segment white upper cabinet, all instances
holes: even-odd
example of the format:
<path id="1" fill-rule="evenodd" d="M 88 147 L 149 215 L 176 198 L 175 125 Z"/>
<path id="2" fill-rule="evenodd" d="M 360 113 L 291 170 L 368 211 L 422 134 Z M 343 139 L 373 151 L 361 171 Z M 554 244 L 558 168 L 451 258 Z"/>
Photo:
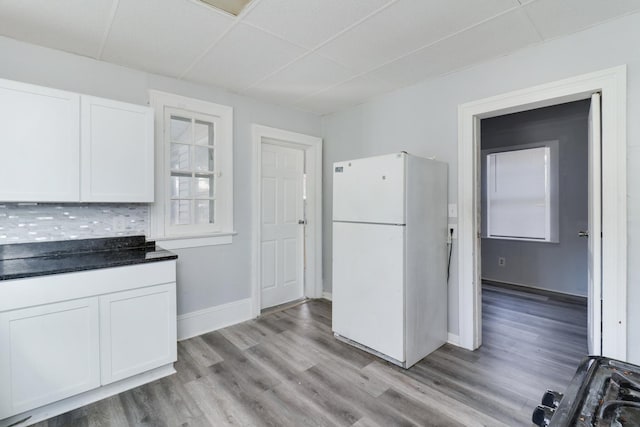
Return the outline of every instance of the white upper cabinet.
<path id="1" fill-rule="evenodd" d="M 91 202 L 154 202 L 154 168 L 153 110 L 147 107 L 82 95 L 81 168 L 81 200 Z"/>
<path id="2" fill-rule="evenodd" d="M 0 79 L 0 158 L 2 162 L 0 169 L 0 202 L 153 202 L 154 171 L 153 110 L 148 107 L 109 100 Z"/>
<path id="3" fill-rule="evenodd" d="M 45 202 L 79 201 L 79 130 L 80 126 L 79 95 L 72 93 L 0 79 L 0 134 L 3 138 L 0 142 L 0 201 Z"/>

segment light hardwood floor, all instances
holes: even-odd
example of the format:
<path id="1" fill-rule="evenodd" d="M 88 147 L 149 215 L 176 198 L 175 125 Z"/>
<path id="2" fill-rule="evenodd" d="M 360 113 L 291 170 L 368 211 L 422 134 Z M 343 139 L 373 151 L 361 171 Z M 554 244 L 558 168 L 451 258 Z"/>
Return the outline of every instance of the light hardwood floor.
<path id="1" fill-rule="evenodd" d="M 177 374 L 48 420 L 37 426 L 332 426 L 530 426 L 530 415 L 546 388 L 565 389 L 579 361 L 586 353 L 586 309 L 583 305 L 485 288 L 483 292 L 483 346 L 473 353 L 448 344 L 406 371 L 333 339 L 331 332 L 331 304 L 323 300 L 312 301 L 247 322 L 181 342 L 178 347 Z"/>

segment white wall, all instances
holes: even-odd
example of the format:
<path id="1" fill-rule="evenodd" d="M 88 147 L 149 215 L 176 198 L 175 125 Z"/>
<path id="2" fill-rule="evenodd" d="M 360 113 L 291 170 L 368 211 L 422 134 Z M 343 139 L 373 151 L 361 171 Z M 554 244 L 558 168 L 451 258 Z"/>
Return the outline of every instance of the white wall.
<path id="1" fill-rule="evenodd" d="M 632 308 L 640 304 L 640 267 L 636 260 L 640 259 L 640 122 L 640 53 L 638 45 L 640 38 L 640 14 L 633 14 L 579 33 L 542 44 L 454 73 L 399 90 L 343 112 L 327 116 L 323 119 L 324 153 L 324 190 L 325 239 L 324 243 L 325 291 L 331 291 L 331 208 L 332 162 L 345 159 L 404 150 L 418 155 L 433 156 L 449 163 L 449 202 L 455 202 L 457 197 L 457 109 L 460 104 L 502 93 L 624 64 L 628 65 L 628 243 L 629 353 L 630 361 L 640 362 L 640 311 Z M 458 334 L 458 284 L 455 272 L 450 281 L 449 304 L 449 332 Z M 458 270 L 455 257 L 452 264 L 453 271 Z"/>
<path id="2" fill-rule="evenodd" d="M 321 129 L 321 119 L 315 115 L 264 103 L 217 88 L 207 87 L 102 62 L 87 58 L 0 37 L 0 77 L 129 102 L 147 105 L 149 88 L 206 100 L 234 107 L 234 225 L 237 232 L 232 244 L 194 249 L 175 250 L 179 254 L 178 269 L 178 313 L 183 314 L 250 297 L 251 246 L 251 124 L 255 123 L 318 136 Z"/>

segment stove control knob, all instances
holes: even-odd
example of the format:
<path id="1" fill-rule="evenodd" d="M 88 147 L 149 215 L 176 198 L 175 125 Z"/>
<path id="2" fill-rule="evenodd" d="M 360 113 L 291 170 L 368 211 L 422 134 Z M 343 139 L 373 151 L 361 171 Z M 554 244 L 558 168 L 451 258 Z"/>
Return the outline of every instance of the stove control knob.
<path id="1" fill-rule="evenodd" d="M 556 409 L 559 405 L 560 401 L 563 398 L 563 394 L 552 390 L 547 390 L 544 394 L 541 402 L 543 406 L 545 406 Z"/>
<path id="2" fill-rule="evenodd" d="M 534 411 L 532 415 L 532 421 L 536 426 L 543 427 L 548 427 L 555 410 L 551 408 L 545 406 L 539 405 Z"/>

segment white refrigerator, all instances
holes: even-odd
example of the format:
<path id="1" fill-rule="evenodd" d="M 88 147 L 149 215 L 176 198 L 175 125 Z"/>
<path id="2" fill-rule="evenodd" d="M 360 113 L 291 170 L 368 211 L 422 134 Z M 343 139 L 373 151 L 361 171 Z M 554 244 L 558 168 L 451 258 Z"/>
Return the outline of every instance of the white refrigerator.
<path id="1" fill-rule="evenodd" d="M 403 152 L 386 155 L 334 163 L 333 184 L 333 276 L 332 280 L 333 318 L 332 329 L 337 338 L 403 367 L 408 368 L 445 343 L 447 334 L 447 164 L 415 156 Z"/>

